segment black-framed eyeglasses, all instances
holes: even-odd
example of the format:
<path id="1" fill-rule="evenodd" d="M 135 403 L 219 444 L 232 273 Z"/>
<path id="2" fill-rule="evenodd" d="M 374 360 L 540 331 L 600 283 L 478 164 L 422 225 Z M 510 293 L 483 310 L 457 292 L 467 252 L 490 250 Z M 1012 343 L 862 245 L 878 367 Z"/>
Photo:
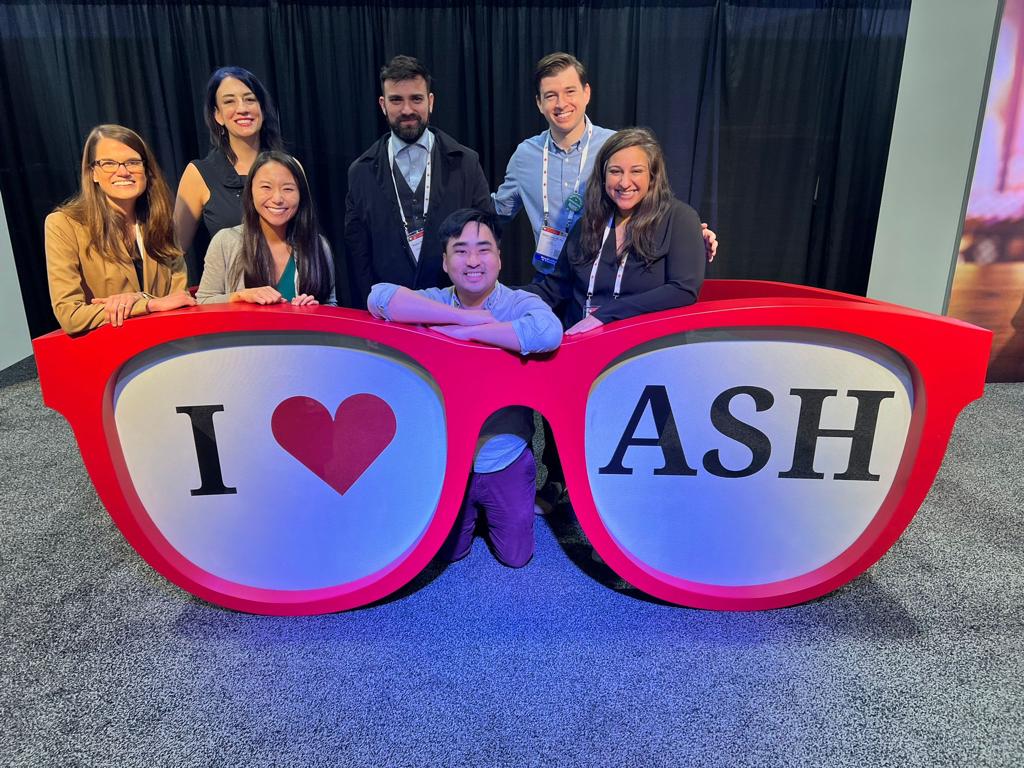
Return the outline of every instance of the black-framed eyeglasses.
<path id="1" fill-rule="evenodd" d="M 124 161 L 117 161 L 110 159 L 103 159 L 92 162 L 92 166 L 112 175 L 117 172 L 120 166 L 124 166 L 129 173 L 136 174 L 142 173 L 145 168 L 145 164 L 144 160 L 135 158 Z"/>

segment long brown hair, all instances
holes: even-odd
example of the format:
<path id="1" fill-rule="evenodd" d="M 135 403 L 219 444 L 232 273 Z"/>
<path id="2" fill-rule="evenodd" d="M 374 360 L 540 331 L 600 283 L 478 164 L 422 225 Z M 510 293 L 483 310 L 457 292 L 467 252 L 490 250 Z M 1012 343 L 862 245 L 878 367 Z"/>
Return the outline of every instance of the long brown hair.
<path id="1" fill-rule="evenodd" d="M 322 304 L 329 298 L 332 286 L 332 274 L 318 226 L 308 183 L 304 170 L 294 156 L 278 151 L 260 152 L 251 168 L 242 194 L 242 249 L 230 276 L 230 285 L 237 285 L 240 277 L 244 279 L 244 287 L 274 286 L 273 260 L 260 224 L 260 216 L 254 205 L 252 184 L 257 172 L 264 165 L 271 162 L 279 163 L 291 173 L 299 190 L 299 203 L 296 215 L 287 223 L 286 236 L 296 255 L 300 293 L 312 295 Z"/>
<path id="2" fill-rule="evenodd" d="M 110 203 L 93 178 L 93 168 L 96 146 L 101 138 L 115 140 L 136 151 L 143 160 L 147 182 L 146 189 L 137 200 L 135 206 L 136 219 L 142 226 L 144 245 L 148 256 L 167 265 L 182 257 L 182 252 L 174 242 L 172 197 L 155 157 L 141 137 L 133 131 L 120 125 L 106 124 L 94 127 L 86 139 L 82 155 L 80 191 L 57 209 L 87 227 L 94 248 L 105 258 L 113 260 L 125 250 L 126 222 L 123 214 L 117 206 Z"/>
<path id="3" fill-rule="evenodd" d="M 619 151 L 632 147 L 641 147 L 647 156 L 650 168 L 650 183 L 648 191 L 627 223 L 623 251 L 632 249 L 633 253 L 648 266 L 655 260 L 657 244 L 653 242 L 656 226 L 669 209 L 673 195 L 667 180 L 663 151 L 653 133 L 649 129 L 634 127 L 618 131 L 606 141 L 596 157 L 593 171 L 586 188 L 580 248 L 572 260 L 577 264 L 588 263 L 598 257 L 605 228 L 617 207 L 605 190 L 605 178 L 610 158 Z"/>

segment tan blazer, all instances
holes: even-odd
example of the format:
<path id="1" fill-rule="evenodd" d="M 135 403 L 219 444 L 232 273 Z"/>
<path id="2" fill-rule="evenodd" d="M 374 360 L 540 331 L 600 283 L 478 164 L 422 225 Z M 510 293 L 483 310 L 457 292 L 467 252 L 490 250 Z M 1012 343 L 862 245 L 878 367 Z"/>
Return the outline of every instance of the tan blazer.
<path id="1" fill-rule="evenodd" d="M 139 286 L 135 268 L 127 252 L 123 250 L 112 259 L 93 248 L 87 228 L 60 211 L 54 211 L 45 220 L 45 248 L 49 288 L 53 310 L 62 328 L 69 333 L 80 333 L 94 328 L 106 322 L 103 305 L 90 304 L 94 297 L 105 298 L 118 293 L 141 291 L 160 297 L 185 289 L 188 282 L 184 259 L 180 258 L 170 267 L 154 260 L 143 250 L 143 286 Z M 130 313 L 131 318 L 148 312 L 148 298 L 136 301 Z"/>

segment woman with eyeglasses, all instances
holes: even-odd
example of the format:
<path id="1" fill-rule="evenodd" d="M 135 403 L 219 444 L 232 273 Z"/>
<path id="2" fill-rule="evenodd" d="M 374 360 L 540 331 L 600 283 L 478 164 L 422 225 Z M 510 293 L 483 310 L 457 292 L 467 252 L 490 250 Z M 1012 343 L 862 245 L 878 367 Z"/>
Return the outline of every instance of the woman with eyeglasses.
<path id="1" fill-rule="evenodd" d="M 615 133 L 602 146 L 595 161 L 594 177 L 586 188 L 583 216 L 569 235 L 553 273 L 526 287 L 554 307 L 565 301 L 565 323 L 569 336 L 595 329 L 606 323 L 652 312 L 686 306 L 695 301 L 703 281 L 706 259 L 700 221 L 694 209 L 675 198 L 668 183 L 662 149 L 653 134 L 644 128 L 628 128 Z"/>
<path id="2" fill-rule="evenodd" d="M 262 152 L 253 164 L 242 194 L 242 225 L 217 232 L 207 251 L 203 275 L 197 294 L 198 303 L 243 302 L 266 305 L 287 302 L 297 305 L 322 304 L 336 306 L 332 255 L 326 239 L 320 234 L 306 176 L 301 166 L 294 157 L 279 151 Z"/>
<path id="3" fill-rule="evenodd" d="M 83 149 L 79 193 L 50 214 L 45 221 L 45 247 L 49 288 L 53 310 L 62 328 L 69 333 L 81 333 L 106 323 L 119 327 L 127 318 L 196 304 L 187 291 L 184 259 L 174 240 L 170 192 L 152 152 L 137 133 L 119 125 L 99 125 L 89 133 Z"/>
<path id="4" fill-rule="evenodd" d="M 201 219 L 211 240 L 221 229 L 238 226 L 242 220 L 241 193 L 256 157 L 262 151 L 283 149 L 277 112 L 272 99 L 260 81 L 248 70 L 234 66 L 218 68 L 211 76 L 206 87 L 204 114 L 210 137 L 211 150 L 205 158 L 193 161 L 187 165 L 179 184 L 174 210 L 175 232 L 179 246 L 186 251 L 191 248 Z"/>

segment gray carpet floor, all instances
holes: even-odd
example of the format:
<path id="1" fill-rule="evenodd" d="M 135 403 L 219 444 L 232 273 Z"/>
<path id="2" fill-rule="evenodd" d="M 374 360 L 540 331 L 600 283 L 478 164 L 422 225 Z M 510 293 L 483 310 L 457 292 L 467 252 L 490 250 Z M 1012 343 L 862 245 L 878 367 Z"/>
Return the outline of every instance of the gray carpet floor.
<path id="1" fill-rule="evenodd" d="M 132 551 L 99 504 L 65 420 L 43 407 L 31 359 L 0 373 L 0 613 L 0 764 L 8 766 L 153 766 L 346 765 L 369 766 L 1019 766 L 1024 764 L 1024 484 L 1020 435 L 1024 432 L 1024 385 L 994 385 L 961 416 L 934 488 L 907 532 L 878 564 L 844 588 L 806 605 L 759 613 L 718 613 L 677 608 L 646 599 L 592 560 L 579 528 L 565 509 L 538 525 L 536 558 L 522 571 L 504 569 L 479 542 L 469 558 L 450 567 L 432 566 L 396 598 L 350 613 L 307 618 L 270 618 L 236 614 L 199 601 L 163 580 Z"/>

